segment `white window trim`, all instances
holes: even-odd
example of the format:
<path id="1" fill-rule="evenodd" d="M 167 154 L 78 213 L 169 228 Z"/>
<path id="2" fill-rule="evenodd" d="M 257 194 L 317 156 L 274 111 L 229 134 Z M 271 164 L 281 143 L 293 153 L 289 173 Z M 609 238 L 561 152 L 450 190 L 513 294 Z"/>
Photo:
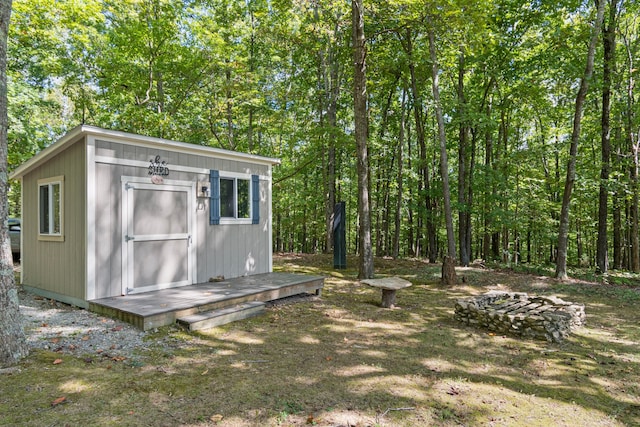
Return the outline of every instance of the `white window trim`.
<path id="1" fill-rule="evenodd" d="M 38 240 L 47 241 L 64 241 L 64 234 L 65 230 L 64 223 L 64 200 L 65 195 L 64 188 L 64 175 L 37 180 L 38 208 L 38 221 L 37 225 L 38 229 Z M 58 184 L 60 188 L 60 193 L 59 200 L 60 204 L 59 208 L 60 224 L 60 233 L 41 233 L 40 226 L 40 217 L 42 213 L 42 209 L 40 197 L 40 188 L 44 186 L 49 186 L 50 190 L 54 184 Z M 49 199 L 47 208 L 49 212 L 49 230 L 53 229 L 53 204 L 52 191 L 49 191 Z"/>
<path id="2" fill-rule="evenodd" d="M 229 225 L 233 224 L 246 225 L 251 225 L 253 216 L 252 195 L 251 174 L 245 174 L 230 172 L 226 172 L 220 171 L 219 181 L 222 181 L 223 179 L 234 180 L 234 195 L 235 213 L 236 217 L 227 217 L 220 215 L 220 225 Z M 248 181 L 249 193 L 248 197 L 249 203 L 249 210 L 247 218 L 237 218 L 237 212 L 238 208 L 237 201 L 237 179 Z M 222 196 L 219 199 L 220 206 L 222 203 Z M 222 212 L 221 205 L 219 211 Z"/>

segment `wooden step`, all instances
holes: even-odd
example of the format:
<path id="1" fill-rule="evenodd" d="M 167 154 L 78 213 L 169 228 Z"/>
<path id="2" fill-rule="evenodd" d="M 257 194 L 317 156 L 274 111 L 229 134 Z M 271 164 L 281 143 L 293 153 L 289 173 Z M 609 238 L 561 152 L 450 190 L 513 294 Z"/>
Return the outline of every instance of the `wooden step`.
<path id="1" fill-rule="evenodd" d="M 264 313 L 265 302 L 255 301 L 232 306 L 221 309 L 207 311 L 186 316 L 176 319 L 177 323 L 192 331 L 194 331 L 211 328 L 235 321 L 244 319 Z"/>

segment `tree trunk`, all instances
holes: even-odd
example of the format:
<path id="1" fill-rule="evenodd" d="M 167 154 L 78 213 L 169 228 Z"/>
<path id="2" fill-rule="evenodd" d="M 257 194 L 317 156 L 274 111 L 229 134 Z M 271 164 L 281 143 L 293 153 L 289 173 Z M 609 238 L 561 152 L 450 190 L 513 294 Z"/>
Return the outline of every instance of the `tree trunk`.
<path id="1" fill-rule="evenodd" d="M 455 269 L 455 259 L 449 256 L 445 256 L 443 260 L 442 270 L 441 277 L 441 283 L 446 286 L 451 286 L 457 284 L 457 277 Z"/>
<path id="2" fill-rule="evenodd" d="M 622 230 L 621 199 L 618 189 L 613 193 L 613 269 L 623 269 Z"/>
<path id="3" fill-rule="evenodd" d="M 576 99 L 568 166 L 563 196 L 558 237 L 558 258 L 556 268 L 555 277 L 561 279 L 567 279 L 567 256 L 569 225 L 569 210 L 573 186 L 575 181 L 576 169 L 577 150 L 580 134 L 582 114 L 590 80 L 593 72 L 595 51 L 601 28 L 603 19 L 605 2 L 602 0 L 598 2 L 596 18 L 588 50 L 586 67 Z"/>
<path id="4" fill-rule="evenodd" d="M 448 175 L 448 162 L 445 131 L 444 126 L 444 119 L 440 100 L 439 89 L 439 68 L 436 54 L 434 29 L 430 19 L 428 23 L 429 27 L 428 32 L 430 57 L 432 64 L 432 87 L 438 130 L 438 137 L 440 148 L 440 166 L 441 178 L 443 182 L 443 199 L 445 219 L 447 235 L 447 255 L 456 260 L 456 247 L 453 226 L 452 214 L 450 198 L 450 191 Z"/>
<path id="5" fill-rule="evenodd" d="M 355 134 L 357 153 L 358 194 L 359 234 L 359 272 L 358 277 L 362 279 L 373 278 L 374 274 L 373 255 L 371 239 L 371 227 L 368 188 L 368 173 L 369 175 L 367 142 L 368 134 L 366 75 L 366 53 L 364 27 L 364 12 L 362 0 L 352 0 L 352 24 L 354 71 L 354 102 Z"/>
<path id="6" fill-rule="evenodd" d="M 470 242 L 470 208 L 467 198 L 468 182 L 470 178 L 470 172 L 468 155 L 469 147 L 469 128 L 466 117 L 466 102 L 464 93 L 465 58 L 461 48 L 458 57 L 458 77 L 457 94 L 459 121 L 458 168 L 458 243 L 460 251 L 460 266 L 469 266 L 471 253 Z"/>
<path id="7" fill-rule="evenodd" d="M 328 64 L 323 60 L 321 65 L 324 81 L 323 85 L 328 99 L 327 111 L 326 115 L 329 132 L 327 136 L 328 145 L 327 156 L 325 212 L 326 236 L 326 251 L 329 252 L 333 246 L 333 214 L 337 198 L 336 181 L 336 145 L 337 123 L 337 104 L 340 91 L 341 76 L 339 62 L 336 58 L 335 49 L 331 44 L 327 43 L 328 55 Z M 335 32 L 338 32 L 337 27 Z"/>
<path id="8" fill-rule="evenodd" d="M 491 193 L 484 192 L 483 210 L 484 214 L 484 223 L 482 251 L 482 258 L 486 261 L 490 260 L 492 219 L 491 216 L 492 205 L 495 200 L 495 184 L 493 183 L 494 179 L 488 180 L 486 179 L 487 173 L 485 173 L 485 189 L 491 186 Z M 484 164 L 486 171 L 492 171 L 494 167 L 493 162 L 493 135 L 491 129 L 486 129 L 485 146 L 485 160 Z M 487 116 L 491 118 L 491 103 L 488 103 L 487 110 Z M 490 186 L 487 181 L 491 182 Z"/>
<path id="9" fill-rule="evenodd" d="M 447 257 L 444 259 L 442 280 L 448 285 L 456 284 L 455 269 L 446 265 L 456 261 L 456 248 L 450 199 L 450 192 L 448 174 L 448 166 L 446 142 L 446 138 L 444 126 L 444 119 L 440 101 L 439 88 L 439 69 L 436 52 L 435 43 L 435 37 L 433 25 L 430 19 L 428 19 L 428 30 L 430 58 L 432 63 L 432 87 L 438 130 L 438 136 L 440 147 L 440 160 L 441 176 L 443 183 L 443 200 L 447 237 Z M 445 272 L 445 265 L 447 268 Z"/>
<path id="10" fill-rule="evenodd" d="M 0 260 L 0 367 L 14 364 L 29 352 L 24 333 L 13 269 L 13 262 L 7 225 L 8 209 L 7 197 L 8 187 L 7 177 L 8 173 L 7 157 L 8 153 L 7 133 L 8 129 L 7 104 L 7 41 L 12 2 L 10 0 L 0 3 L 0 235 L 1 239 Z"/>
<path id="11" fill-rule="evenodd" d="M 596 255 L 596 272 L 604 274 L 609 270 L 607 225 L 608 215 L 608 201 L 610 165 L 610 153 L 611 149 L 610 136 L 611 70 L 615 62 L 615 38 L 617 7 L 617 0 L 609 0 L 609 16 L 608 25 L 604 26 L 603 33 L 604 52 L 603 65 L 602 113 L 601 122 L 601 169 L 599 193 L 597 246 Z"/>
<path id="12" fill-rule="evenodd" d="M 634 92 L 635 82 L 634 49 L 632 45 L 633 41 L 628 39 L 627 35 L 623 34 L 624 43 L 627 56 L 628 73 L 627 88 L 627 102 L 625 127 L 626 139 L 630 157 L 632 161 L 629 167 L 629 174 L 631 197 L 631 201 L 628 207 L 628 214 L 627 218 L 629 225 L 627 233 L 628 237 L 626 242 L 629 249 L 627 267 L 634 272 L 640 271 L 640 242 L 639 221 L 638 178 L 639 162 L 638 155 L 640 140 L 640 135 L 634 134 L 635 112 Z"/>
<path id="13" fill-rule="evenodd" d="M 437 257 L 436 236 L 436 228 L 434 218 L 434 203 L 431 196 L 431 185 L 429 177 L 429 172 L 427 156 L 427 149 L 422 110 L 423 106 L 417 84 L 415 72 L 415 65 L 413 61 L 413 50 L 411 29 L 407 27 L 406 34 L 406 41 L 405 50 L 409 58 L 409 67 L 411 82 L 411 91 L 413 100 L 414 120 L 416 124 L 416 135 L 419 147 L 420 165 L 420 175 L 422 180 L 420 186 L 424 185 L 425 199 L 425 210 L 427 250 L 427 256 L 430 262 L 435 262 Z"/>
<path id="14" fill-rule="evenodd" d="M 631 166 L 631 188 L 632 194 L 629 219 L 630 223 L 630 262 L 629 269 L 634 272 L 640 271 L 640 246 L 639 223 L 639 208 L 638 185 L 638 177 L 639 163 L 638 154 L 639 148 L 638 141 L 632 141 L 631 152 L 633 163 Z"/>
<path id="15" fill-rule="evenodd" d="M 403 148 L 405 136 L 406 104 L 407 91 L 403 88 L 401 106 L 401 115 L 398 139 L 397 166 L 397 194 L 395 212 L 395 221 L 394 228 L 393 249 L 392 254 L 393 258 L 398 258 L 400 250 L 401 219 L 403 196 Z"/>
<path id="16" fill-rule="evenodd" d="M 226 85 L 226 110 L 227 130 L 227 134 L 228 146 L 230 150 L 235 150 L 235 145 L 233 127 L 233 107 L 232 90 L 231 67 L 230 61 L 227 60 L 227 66 L 225 71 Z"/>

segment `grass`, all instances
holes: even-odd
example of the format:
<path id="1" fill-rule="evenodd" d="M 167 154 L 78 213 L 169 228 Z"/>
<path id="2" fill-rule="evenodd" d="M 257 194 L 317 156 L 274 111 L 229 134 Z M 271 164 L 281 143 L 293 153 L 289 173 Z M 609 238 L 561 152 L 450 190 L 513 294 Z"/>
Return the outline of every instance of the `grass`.
<path id="1" fill-rule="evenodd" d="M 120 361 L 78 358 L 42 351 L 34 352 L 20 364 L 18 373 L 0 375 L 0 425 L 235 426 L 495 426 L 625 426 L 640 425 L 640 328 L 637 311 L 640 285 L 636 277 L 625 277 L 624 284 L 600 284 L 577 280 L 558 282 L 548 277 L 503 270 L 460 268 L 457 273 L 467 280 L 452 288 L 442 288 L 438 280 L 440 267 L 417 260 L 376 260 L 376 274 L 402 276 L 414 285 L 397 293 L 397 309 L 380 308 L 380 291 L 357 283 L 355 269 L 333 271 L 331 256 L 278 255 L 274 258 L 275 270 L 327 274 L 322 298 L 270 307 L 264 315 L 195 334 L 172 327 L 163 328 L 149 337 L 149 350 L 138 354 L 135 359 Z M 561 344 L 499 336 L 461 324 L 453 320 L 453 305 L 456 298 L 484 293 L 492 288 L 550 295 L 585 304 L 588 324 Z"/>

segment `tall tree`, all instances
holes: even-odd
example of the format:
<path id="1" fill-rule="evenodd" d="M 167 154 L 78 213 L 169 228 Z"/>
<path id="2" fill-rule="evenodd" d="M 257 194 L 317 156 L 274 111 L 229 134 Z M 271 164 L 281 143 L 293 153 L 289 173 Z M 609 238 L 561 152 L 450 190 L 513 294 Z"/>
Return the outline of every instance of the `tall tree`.
<path id="1" fill-rule="evenodd" d="M 435 42 L 435 32 L 431 19 L 427 19 L 429 44 L 429 49 L 432 66 L 432 90 L 435 108 L 438 131 L 438 139 L 440 147 L 440 167 L 443 190 L 443 199 L 447 238 L 447 256 L 453 260 L 456 260 L 456 247 L 453 224 L 448 173 L 448 160 L 446 142 L 446 136 L 444 124 L 444 117 L 440 100 L 439 77 L 440 72 L 437 58 Z"/>
<path id="2" fill-rule="evenodd" d="M 609 0 L 609 12 L 608 23 L 603 29 L 603 43 L 604 47 L 603 68 L 602 106 L 601 129 L 601 168 L 599 192 L 598 223 L 596 266 L 598 273 L 606 274 L 609 268 L 607 224 L 608 216 L 608 194 L 610 190 L 609 178 L 610 172 L 611 143 L 610 126 L 611 94 L 611 74 L 615 61 L 615 41 L 617 8 L 618 0 Z"/>
<path id="3" fill-rule="evenodd" d="M 7 47 L 8 33 L 12 2 L 10 0 L 0 2 L 0 234 L 1 238 L 0 259 L 0 366 L 10 365 L 16 362 L 28 352 L 19 306 L 18 297 L 13 269 L 13 263 L 8 230 L 8 203 L 7 199 L 8 185 L 7 154 L 8 154 L 7 129 L 8 118 L 7 113 Z"/>
<path id="4" fill-rule="evenodd" d="M 354 69 L 354 113 L 356 146 L 357 152 L 358 197 L 359 235 L 359 272 L 358 277 L 362 279 L 372 278 L 374 274 L 373 254 L 371 234 L 371 226 L 368 189 L 369 174 L 367 141 L 368 137 L 367 101 L 366 78 L 366 52 L 364 26 L 364 17 L 363 0 L 352 0 L 352 34 Z"/>
<path id="5" fill-rule="evenodd" d="M 569 227 L 569 210 L 571 199 L 572 190 L 575 182 L 577 151 L 580 134 L 582 115 L 590 80 L 593 73 L 595 52 L 604 16 L 605 0 L 597 0 L 597 8 L 595 21 L 588 49 L 586 67 L 580 82 L 580 87 L 576 96 L 575 107 L 567 172 L 563 196 L 558 237 L 558 256 L 555 275 L 557 279 L 567 279 L 567 254 Z"/>

